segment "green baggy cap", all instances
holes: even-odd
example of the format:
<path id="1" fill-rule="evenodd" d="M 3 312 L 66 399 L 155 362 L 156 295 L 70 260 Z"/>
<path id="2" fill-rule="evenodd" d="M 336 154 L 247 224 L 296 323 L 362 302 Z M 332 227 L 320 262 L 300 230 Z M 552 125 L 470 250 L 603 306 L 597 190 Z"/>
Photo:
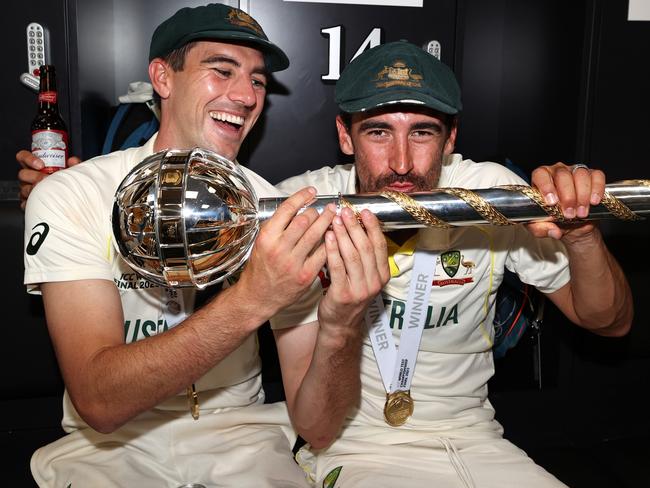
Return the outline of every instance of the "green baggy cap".
<path id="1" fill-rule="evenodd" d="M 405 41 L 398 41 L 377 46 L 362 53 L 346 67 L 336 85 L 335 98 L 340 110 L 351 113 L 361 112 L 390 104 L 407 104 L 422 105 L 447 114 L 457 114 L 462 108 L 459 85 L 454 74 L 450 68 L 418 46 Z"/>
<path id="2" fill-rule="evenodd" d="M 263 53 L 267 70 L 271 72 L 285 70 L 289 65 L 289 61 L 285 53 L 277 46 L 270 42 L 259 24 L 249 15 L 240 9 L 221 4 L 209 4 L 193 8 L 186 7 L 179 10 L 172 16 L 159 25 L 154 32 L 150 43 L 149 61 L 159 57 L 164 57 L 173 51 L 194 40 L 204 40 L 236 41 L 249 43 L 258 48 Z"/>

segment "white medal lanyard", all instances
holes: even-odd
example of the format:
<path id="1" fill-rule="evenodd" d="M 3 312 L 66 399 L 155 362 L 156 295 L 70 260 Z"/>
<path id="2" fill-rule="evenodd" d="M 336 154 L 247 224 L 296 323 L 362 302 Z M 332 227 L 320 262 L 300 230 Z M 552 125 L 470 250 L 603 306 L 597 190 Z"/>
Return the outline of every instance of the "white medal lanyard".
<path id="1" fill-rule="evenodd" d="M 381 293 L 373 300 L 366 313 L 366 320 L 373 350 L 385 390 L 389 394 L 399 391 L 408 391 L 414 374 L 419 346 L 427 315 L 429 301 L 437 258 L 437 253 L 425 250 L 416 250 L 414 260 L 405 312 L 405 320 L 401 329 L 399 350 L 397 350 L 388 319 Z"/>

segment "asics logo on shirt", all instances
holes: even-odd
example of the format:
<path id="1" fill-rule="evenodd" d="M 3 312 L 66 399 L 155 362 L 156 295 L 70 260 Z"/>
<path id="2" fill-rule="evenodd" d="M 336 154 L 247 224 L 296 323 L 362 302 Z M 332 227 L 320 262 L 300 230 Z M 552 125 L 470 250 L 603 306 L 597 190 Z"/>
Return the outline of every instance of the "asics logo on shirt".
<path id="1" fill-rule="evenodd" d="M 26 247 L 26 253 L 32 256 L 36 254 L 43 243 L 49 232 L 49 225 L 43 222 L 35 225 L 32 229 L 32 234 Z"/>

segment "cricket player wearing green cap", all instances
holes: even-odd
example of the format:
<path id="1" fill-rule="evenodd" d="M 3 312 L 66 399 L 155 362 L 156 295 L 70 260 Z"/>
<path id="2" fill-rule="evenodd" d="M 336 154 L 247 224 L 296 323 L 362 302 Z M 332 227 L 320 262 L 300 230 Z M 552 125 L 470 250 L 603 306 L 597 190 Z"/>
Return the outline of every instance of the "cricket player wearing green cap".
<path id="1" fill-rule="evenodd" d="M 48 327 L 65 383 L 63 427 L 69 434 L 37 451 L 32 457 L 31 470 L 39 487 L 60 487 L 293 487 L 306 486 L 305 476 L 290 454 L 295 439 L 284 402 L 266 405 L 261 383 L 261 367 L 255 331 L 280 309 L 297 300 L 320 271 L 329 253 L 321 242 L 335 215 L 335 210 L 297 212 L 315 196 L 312 188 L 292 194 L 261 230 L 250 257 L 237 282 L 225 288 L 201 308 L 194 310 L 195 290 L 164 288 L 138 277 L 114 249 L 110 220 L 113 197 L 120 182 L 138 162 L 163 149 L 206 148 L 234 161 L 242 143 L 263 110 L 269 73 L 287 68 L 290 63 L 282 50 L 271 42 L 256 21 L 243 11 L 219 3 L 181 9 L 157 27 L 150 43 L 149 76 L 161 103 L 160 130 L 145 145 L 88 160 L 39 182 L 28 199 L 26 213 L 25 283 L 31 292 L 42 293 Z M 370 250 L 386 248 L 377 220 L 369 214 L 364 223 L 379 245 L 369 244 L 365 233 L 356 235 L 356 242 Z M 242 167 L 258 196 L 283 195 L 257 175 Z"/>
<path id="2" fill-rule="evenodd" d="M 565 487 L 504 437 L 488 398 L 487 383 L 494 372 L 492 351 L 495 296 L 506 268 L 517 273 L 522 280 L 540 289 L 573 323 L 604 336 L 623 336 L 630 328 L 633 312 L 631 293 L 622 271 L 605 246 L 598 228 L 591 222 L 579 220 L 566 227 L 547 222 L 521 226 L 473 226 L 449 228 L 442 225 L 387 234 L 391 279 L 376 298 L 332 311 L 325 301 L 336 289 L 342 271 L 330 264 L 307 295 L 272 319 L 281 362 L 288 407 L 297 432 L 308 442 L 296 456 L 316 487 L 392 487 Z M 341 111 L 336 121 L 341 151 L 355 157 L 354 164 L 326 167 L 285 181 L 278 186 L 287 192 L 311 184 L 322 194 L 384 192 L 394 200 L 409 207 L 409 193 L 447 187 L 476 189 L 525 182 L 503 166 L 492 162 L 476 163 L 454 153 L 461 102 L 459 86 L 450 68 L 412 43 L 398 40 L 364 51 L 345 69 L 336 85 L 336 100 Z M 605 178 L 601 171 L 559 163 L 534 170 L 532 181 L 551 206 L 559 203 L 566 219 L 583 218 L 603 197 Z M 324 359 L 322 345 L 335 342 L 340 352 Z M 319 365 L 329 373 L 319 377 L 320 389 L 310 388 Z M 481 203 L 469 193 L 456 192 L 479 208 Z M 352 210 L 344 209 L 342 218 L 354 218 Z M 363 278 L 356 278 L 360 288 L 367 287 Z M 330 324 L 336 316 L 339 328 Z"/>

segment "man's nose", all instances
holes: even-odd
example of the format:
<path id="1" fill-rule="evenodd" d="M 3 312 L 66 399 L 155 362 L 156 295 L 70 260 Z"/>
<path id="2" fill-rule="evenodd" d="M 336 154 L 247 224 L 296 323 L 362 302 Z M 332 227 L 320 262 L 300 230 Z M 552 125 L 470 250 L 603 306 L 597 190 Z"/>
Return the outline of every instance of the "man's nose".
<path id="1" fill-rule="evenodd" d="M 233 101 L 248 107 L 253 106 L 256 102 L 256 97 L 252 80 L 246 76 L 242 76 L 232 80 L 229 92 L 229 98 Z"/>
<path id="2" fill-rule="evenodd" d="M 407 174 L 412 170 L 413 166 L 408 141 L 404 138 L 395 139 L 390 165 L 391 170 L 397 174 L 402 175 Z"/>

